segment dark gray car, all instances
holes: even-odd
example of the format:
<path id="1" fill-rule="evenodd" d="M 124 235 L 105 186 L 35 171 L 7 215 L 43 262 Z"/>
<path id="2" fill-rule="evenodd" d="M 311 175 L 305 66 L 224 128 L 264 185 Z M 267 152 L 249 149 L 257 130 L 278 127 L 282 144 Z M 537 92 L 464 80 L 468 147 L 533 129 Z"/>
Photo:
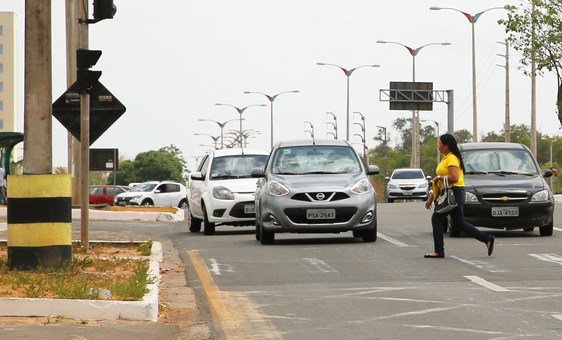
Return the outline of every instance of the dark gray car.
<path id="1" fill-rule="evenodd" d="M 376 193 L 368 177 L 379 172 L 379 167 L 372 165 L 365 169 L 354 149 L 345 141 L 335 140 L 282 141 L 275 145 L 264 169 L 253 169 L 252 176 L 259 177 L 255 196 L 256 218 L 256 238 L 263 244 L 270 244 L 274 242 L 275 234 L 284 232 L 297 233 L 335 233 L 353 231 L 353 237 L 360 237 L 366 242 L 374 242 L 377 238 Z"/>

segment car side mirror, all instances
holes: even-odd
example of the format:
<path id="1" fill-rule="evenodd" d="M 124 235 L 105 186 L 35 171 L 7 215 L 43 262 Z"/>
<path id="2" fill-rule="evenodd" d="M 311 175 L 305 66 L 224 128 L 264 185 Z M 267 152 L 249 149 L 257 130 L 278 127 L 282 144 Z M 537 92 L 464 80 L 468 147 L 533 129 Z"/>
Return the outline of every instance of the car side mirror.
<path id="1" fill-rule="evenodd" d="M 368 165 L 366 173 L 368 175 L 374 175 L 379 174 L 380 171 L 378 166 L 374 165 Z"/>
<path id="2" fill-rule="evenodd" d="M 201 172 L 192 172 L 190 178 L 192 179 L 190 180 L 200 181 L 204 180 L 204 176 L 205 177 Z"/>
<path id="3" fill-rule="evenodd" d="M 385 180 L 388 181 L 390 180 L 390 177 L 389 176 L 385 176 Z"/>
<path id="4" fill-rule="evenodd" d="M 433 180 L 432 179 L 432 177 L 430 176 L 426 176 L 426 179 L 429 181 Z"/>
<path id="5" fill-rule="evenodd" d="M 262 168 L 252 168 L 251 171 L 251 177 L 254 178 L 260 178 L 264 177 L 264 169 Z"/>
<path id="6" fill-rule="evenodd" d="M 548 169 L 542 169 L 542 175 L 544 178 L 548 178 L 553 176 L 554 172 L 553 174 L 552 170 Z"/>

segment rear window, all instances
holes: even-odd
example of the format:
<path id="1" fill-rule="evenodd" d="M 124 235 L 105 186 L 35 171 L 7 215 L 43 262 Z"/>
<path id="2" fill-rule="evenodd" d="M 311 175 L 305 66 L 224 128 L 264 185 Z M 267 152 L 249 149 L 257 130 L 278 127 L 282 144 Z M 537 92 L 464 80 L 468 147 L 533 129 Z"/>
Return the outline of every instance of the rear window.
<path id="1" fill-rule="evenodd" d="M 395 171 L 392 176 L 392 179 L 424 179 L 424 176 L 422 171 L 416 170 L 405 170 L 401 171 Z"/>

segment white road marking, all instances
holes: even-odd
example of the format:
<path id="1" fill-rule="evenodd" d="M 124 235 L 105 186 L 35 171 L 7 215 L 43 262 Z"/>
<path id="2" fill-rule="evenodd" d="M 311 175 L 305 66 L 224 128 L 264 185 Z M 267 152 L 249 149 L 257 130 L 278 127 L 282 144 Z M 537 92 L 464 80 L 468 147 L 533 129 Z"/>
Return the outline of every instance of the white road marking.
<path id="1" fill-rule="evenodd" d="M 209 260 L 211 263 L 211 268 L 208 270 L 211 272 L 215 275 L 222 275 L 221 268 L 221 267 L 225 267 L 223 270 L 223 271 L 228 272 L 234 272 L 234 270 L 232 266 L 231 265 L 223 264 L 218 263 L 215 258 L 210 258 Z"/>
<path id="2" fill-rule="evenodd" d="M 478 284 L 484 287 L 497 292 L 508 292 L 509 290 L 505 288 L 487 281 L 484 279 L 477 276 L 463 276 L 466 278 L 477 284 Z"/>
<path id="3" fill-rule="evenodd" d="M 451 327 L 442 326 L 424 325 L 403 325 L 405 326 L 415 328 L 422 328 L 450 331 L 467 332 L 479 334 L 486 334 L 495 335 L 504 334 L 503 332 L 493 331 L 489 331 L 474 329 L 461 328 Z"/>
<path id="4" fill-rule="evenodd" d="M 562 265 L 562 256 L 552 253 L 548 254 L 528 254 L 540 260 L 557 264 Z"/>
<path id="5" fill-rule="evenodd" d="M 560 228 L 554 227 L 553 229 L 557 231 L 562 231 L 562 229 Z"/>
<path id="6" fill-rule="evenodd" d="M 562 314 L 557 314 L 555 315 L 552 316 L 557 319 L 562 321 Z"/>
<path id="7" fill-rule="evenodd" d="M 453 258 L 464 263 L 471 265 L 479 269 L 481 269 L 489 272 L 498 273 L 505 272 L 509 272 L 508 270 L 500 269 L 499 269 L 494 265 L 488 262 L 479 260 L 469 260 L 465 259 L 455 256 L 451 256 L 451 258 Z"/>
<path id="8" fill-rule="evenodd" d="M 383 234 L 379 233 L 378 232 L 377 236 L 387 241 L 400 247 L 408 247 L 410 246 L 406 244 L 393 238 Z"/>
<path id="9" fill-rule="evenodd" d="M 315 273 L 338 273 L 338 271 L 333 268 L 323 261 L 319 259 L 315 258 L 302 258 L 306 267 L 309 267 L 309 271 Z"/>
<path id="10" fill-rule="evenodd" d="M 462 308 L 464 306 L 452 306 L 448 307 L 444 307 L 432 308 L 415 311 L 400 313 L 383 316 L 375 318 L 373 319 L 386 319 L 405 316 L 419 315 L 431 313 L 450 311 L 451 310 Z"/>

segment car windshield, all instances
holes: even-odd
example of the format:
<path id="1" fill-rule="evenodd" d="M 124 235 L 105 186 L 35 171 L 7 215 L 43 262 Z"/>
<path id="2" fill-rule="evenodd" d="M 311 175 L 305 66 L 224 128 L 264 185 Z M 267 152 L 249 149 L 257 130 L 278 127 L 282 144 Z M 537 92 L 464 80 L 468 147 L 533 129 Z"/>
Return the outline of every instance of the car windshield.
<path id="1" fill-rule="evenodd" d="M 462 151 L 463 160 L 465 167 L 466 173 L 489 173 L 512 174 L 537 174 L 538 170 L 531 154 L 526 150 L 502 149 L 481 149 L 479 150 L 468 150 Z"/>
<path id="2" fill-rule="evenodd" d="M 133 191 L 138 192 L 149 192 L 153 190 L 157 184 L 158 183 L 143 183 L 136 185 L 133 189 Z"/>
<path id="3" fill-rule="evenodd" d="M 397 171 L 392 175 L 392 179 L 424 179 L 424 175 L 423 175 L 422 171 L 416 170 L 404 170 L 402 171 Z"/>
<path id="4" fill-rule="evenodd" d="M 214 157 L 211 167 L 211 172 L 210 179 L 221 179 L 244 178 L 251 178 L 251 170 L 254 168 L 262 168 L 267 160 L 268 155 L 232 155 L 230 156 Z"/>
<path id="5" fill-rule="evenodd" d="M 273 161 L 273 173 L 289 175 L 314 174 L 356 173 L 361 171 L 361 166 L 358 158 L 354 150 L 350 147 L 332 146 L 314 146 L 287 147 L 278 149 L 275 154 Z"/>

